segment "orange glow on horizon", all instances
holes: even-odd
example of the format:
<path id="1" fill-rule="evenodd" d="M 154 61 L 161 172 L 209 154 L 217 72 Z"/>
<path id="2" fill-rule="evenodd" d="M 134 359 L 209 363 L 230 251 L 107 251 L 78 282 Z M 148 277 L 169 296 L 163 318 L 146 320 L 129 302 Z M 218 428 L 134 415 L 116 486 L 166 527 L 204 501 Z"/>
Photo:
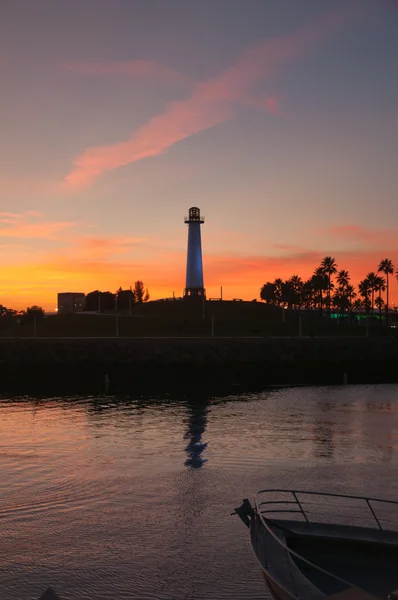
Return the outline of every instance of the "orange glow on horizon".
<path id="1" fill-rule="evenodd" d="M 23 309 L 32 304 L 38 304 L 48 311 L 54 311 L 57 303 L 57 293 L 71 291 L 87 293 L 96 289 L 114 292 L 120 287 L 127 289 L 138 279 L 142 279 L 149 290 L 152 300 L 170 297 L 175 293 L 176 297 L 182 296 L 185 282 L 185 253 L 178 256 L 165 256 L 160 263 L 120 261 L 93 261 L 74 259 L 54 262 L 50 261 L 25 265 L 11 265 L 0 268 L 3 286 L 0 296 L 0 303 L 10 308 Z M 324 256 L 318 253 L 300 255 L 291 255 L 270 257 L 229 255 L 204 255 L 204 272 L 207 297 L 219 297 L 222 285 L 224 299 L 240 298 L 246 300 L 259 299 L 260 288 L 267 281 L 271 281 L 278 277 L 285 279 L 296 273 L 304 279 L 309 278 Z M 375 271 L 382 255 L 378 251 L 363 255 L 334 254 L 339 268 L 344 268 L 349 270 L 354 286 L 370 271 Z M 392 305 L 398 300 L 398 285 L 394 276 L 390 276 L 390 304 Z"/>

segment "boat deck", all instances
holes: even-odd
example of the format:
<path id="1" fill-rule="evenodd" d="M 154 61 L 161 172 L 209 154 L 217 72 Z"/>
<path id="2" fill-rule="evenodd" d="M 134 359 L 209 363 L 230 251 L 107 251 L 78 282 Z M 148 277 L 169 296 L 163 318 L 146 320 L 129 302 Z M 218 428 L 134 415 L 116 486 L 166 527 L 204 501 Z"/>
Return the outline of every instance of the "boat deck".
<path id="1" fill-rule="evenodd" d="M 289 548 L 305 559 L 327 571 L 365 590 L 377 597 L 386 599 L 389 593 L 398 588 L 398 532 L 381 531 L 364 527 L 356 527 L 311 523 L 311 528 L 307 523 L 277 520 L 271 528 Z M 338 593 L 335 582 L 322 572 L 300 560 L 297 556 L 291 555 L 293 561 L 309 581 L 328 595 Z"/>
<path id="2" fill-rule="evenodd" d="M 295 520 L 267 519 L 268 522 L 276 525 L 275 532 L 286 530 L 290 531 L 293 535 L 296 534 L 302 536 L 312 536 L 343 539 L 363 540 L 365 542 L 380 543 L 385 544 L 398 545 L 398 531 L 379 530 L 371 527 L 364 527 L 312 522 L 310 525 L 306 522 Z"/>

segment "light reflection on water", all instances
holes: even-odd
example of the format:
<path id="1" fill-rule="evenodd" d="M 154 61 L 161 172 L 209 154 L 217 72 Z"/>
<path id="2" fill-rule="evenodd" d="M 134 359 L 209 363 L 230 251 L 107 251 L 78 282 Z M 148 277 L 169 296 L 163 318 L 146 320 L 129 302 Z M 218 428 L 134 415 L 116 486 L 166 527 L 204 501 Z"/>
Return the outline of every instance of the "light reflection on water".
<path id="1" fill-rule="evenodd" d="M 0 532 L 1 536 L 0 597 L 10 600 L 35 600 L 48 585 L 54 586 L 64 600 L 150 599 L 254 599 L 267 597 L 242 524 L 229 514 L 241 499 L 265 487 L 288 487 L 398 497 L 396 474 L 398 455 L 398 386 L 352 386 L 330 388 L 293 388 L 225 398 L 167 398 L 159 399 L 101 398 L 5 399 L 0 402 Z"/>

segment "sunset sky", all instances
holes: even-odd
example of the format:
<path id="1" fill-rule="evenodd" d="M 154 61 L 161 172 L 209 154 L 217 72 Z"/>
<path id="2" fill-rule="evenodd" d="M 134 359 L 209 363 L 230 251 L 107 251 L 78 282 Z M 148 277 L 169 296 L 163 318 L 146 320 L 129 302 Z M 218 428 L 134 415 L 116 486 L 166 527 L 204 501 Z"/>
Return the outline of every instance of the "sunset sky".
<path id="1" fill-rule="evenodd" d="M 377 267 L 380 258 L 389 257 L 398 266 L 398 0 L 1 0 L 0 9 L 0 304 L 19 309 L 35 303 L 53 311 L 59 291 L 116 290 L 142 278 L 154 298 L 183 294 L 187 233 L 183 220 L 190 206 L 199 206 L 207 221 L 202 228 L 205 286 L 209 297 L 217 296 L 222 285 L 225 298 L 257 299 L 263 282 L 296 273 L 307 278 L 325 255 L 335 256 L 339 267 L 349 269 L 355 282 Z M 398 286 L 394 279 L 391 289 L 392 303 L 398 303 Z"/>

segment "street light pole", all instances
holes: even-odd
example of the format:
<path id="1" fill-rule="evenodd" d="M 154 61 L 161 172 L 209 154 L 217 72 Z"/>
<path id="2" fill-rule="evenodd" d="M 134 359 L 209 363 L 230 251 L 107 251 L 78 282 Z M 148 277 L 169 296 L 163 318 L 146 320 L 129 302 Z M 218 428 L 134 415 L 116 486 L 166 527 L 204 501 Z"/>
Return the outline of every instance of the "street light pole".
<path id="1" fill-rule="evenodd" d="M 115 334 L 117 338 L 119 335 L 119 328 L 118 309 L 118 294 L 116 293 L 115 297 L 115 301 L 116 323 L 115 321 L 116 329 Z"/>

